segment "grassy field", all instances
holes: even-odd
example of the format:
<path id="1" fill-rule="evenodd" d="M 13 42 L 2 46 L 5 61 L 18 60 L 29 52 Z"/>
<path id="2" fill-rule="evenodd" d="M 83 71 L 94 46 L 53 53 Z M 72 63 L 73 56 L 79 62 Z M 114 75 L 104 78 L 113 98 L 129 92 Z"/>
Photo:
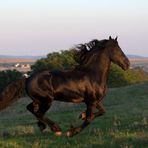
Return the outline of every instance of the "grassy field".
<path id="1" fill-rule="evenodd" d="M 27 98 L 23 98 L 13 105 L 0 113 L 0 147 L 5 148 L 69 148 L 148 148 L 148 83 L 144 83 L 146 84 L 141 84 L 127 87 L 110 89 L 109 93 L 104 100 L 104 104 L 107 110 L 106 114 L 103 116 L 94 120 L 89 127 L 85 129 L 82 133 L 71 138 L 66 138 L 64 135 L 60 137 L 56 137 L 53 133 L 40 133 L 40 132 L 36 124 L 36 120 L 33 115 L 28 112 L 24 107 L 31 101 Z M 82 121 L 78 117 L 81 112 L 84 111 L 85 107 L 83 104 L 79 105 L 68 104 L 56 102 L 48 112 L 48 117 L 56 121 L 60 124 L 62 128 L 64 133 L 67 131 L 71 124 L 76 125 L 80 124 Z"/>

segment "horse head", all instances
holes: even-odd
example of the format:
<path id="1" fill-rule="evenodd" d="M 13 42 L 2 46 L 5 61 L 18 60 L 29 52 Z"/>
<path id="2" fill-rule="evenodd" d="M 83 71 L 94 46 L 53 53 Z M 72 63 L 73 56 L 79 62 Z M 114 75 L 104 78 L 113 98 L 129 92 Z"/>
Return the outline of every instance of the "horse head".
<path id="1" fill-rule="evenodd" d="M 107 39 L 106 45 L 105 45 L 108 50 L 110 60 L 114 63 L 121 67 L 123 70 L 127 70 L 129 68 L 130 64 L 129 60 L 128 59 L 125 54 L 124 54 L 122 50 L 118 44 L 117 37 L 114 39 L 110 38 L 112 37 L 110 36 L 108 41 Z"/>
<path id="2" fill-rule="evenodd" d="M 110 36 L 109 39 L 99 40 L 93 40 L 88 43 L 83 44 L 79 44 L 81 45 L 76 47 L 79 49 L 76 54 L 75 59 L 79 64 L 83 66 L 83 65 L 87 63 L 91 63 L 90 66 L 92 66 L 92 62 L 95 62 L 98 61 L 94 59 L 98 58 L 99 55 L 99 58 L 104 57 L 101 55 L 105 54 L 109 59 L 109 60 L 118 65 L 124 70 L 127 70 L 129 68 L 130 64 L 129 60 L 128 59 L 121 49 L 119 45 L 118 46 L 117 37 L 114 39 L 113 40 Z"/>

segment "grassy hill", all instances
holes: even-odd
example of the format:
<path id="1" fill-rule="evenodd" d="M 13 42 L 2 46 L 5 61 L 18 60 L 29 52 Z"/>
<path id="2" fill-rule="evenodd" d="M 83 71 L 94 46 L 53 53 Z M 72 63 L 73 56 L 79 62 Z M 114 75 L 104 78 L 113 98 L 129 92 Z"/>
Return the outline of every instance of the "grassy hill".
<path id="1" fill-rule="evenodd" d="M 19 101 L 0 113 L 0 147 L 23 148 L 61 148 L 96 148 L 100 147 L 113 148 L 144 148 L 148 147 L 148 83 L 144 83 L 146 84 L 142 84 L 119 88 L 114 88 L 109 90 L 108 94 L 104 100 L 104 104 L 107 110 L 106 114 L 103 116 L 94 120 L 89 127 L 85 129 L 82 133 L 71 138 L 67 138 L 63 135 L 62 137 L 57 137 L 52 133 L 40 133 L 40 132 L 36 124 L 36 120 L 33 115 L 28 112 L 25 107 L 31 100 L 27 98 L 24 98 Z M 69 128 L 71 124 L 76 125 L 81 124 L 81 120 L 77 118 L 81 112 L 85 110 L 85 106 L 83 104 L 77 105 L 61 103 L 62 102 L 56 102 L 48 112 L 48 117 L 56 121 L 60 124 L 64 133 Z"/>

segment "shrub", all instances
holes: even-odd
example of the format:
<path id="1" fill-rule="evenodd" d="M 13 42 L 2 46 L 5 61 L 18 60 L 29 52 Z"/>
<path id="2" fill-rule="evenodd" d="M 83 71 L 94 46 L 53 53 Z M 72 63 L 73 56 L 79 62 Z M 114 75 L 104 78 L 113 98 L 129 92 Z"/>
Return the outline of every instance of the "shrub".
<path id="1" fill-rule="evenodd" d="M 58 52 L 49 53 L 47 56 L 47 58 L 44 58 L 37 60 L 37 62 L 31 67 L 33 71 L 34 72 L 44 69 L 48 69 L 52 70 L 57 69 L 55 70 L 59 69 L 64 70 L 70 69 L 74 67 L 75 67 L 76 63 L 74 59 L 74 52 L 76 52 L 72 49 L 70 50 L 61 51 L 60 53 Z"/>
<path id="2" fill-rule="evenodd" d="M 126 71 L 124 71 L 118 66 L 114 64 L 111 64 L 110 75 L 109 74 L 109 79 L 108 83 L 110 87 L 117 87 L 129 85 L 139 83 L 141 83 L 145 81 L 148 81 L 148 75 L 145 71 L 140 68 L 136 69 L 130 69 Z"/>

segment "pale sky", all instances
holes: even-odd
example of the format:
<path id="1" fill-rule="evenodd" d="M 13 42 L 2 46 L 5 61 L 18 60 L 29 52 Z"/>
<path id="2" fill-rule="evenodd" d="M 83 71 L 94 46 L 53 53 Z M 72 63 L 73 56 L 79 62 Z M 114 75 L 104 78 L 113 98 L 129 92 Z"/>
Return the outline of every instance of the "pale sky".
<path id="1" fill-rule="evenodd" d="M 118 36 L 118 40 L 119 44 L 123 51 L 127 54 L 132 54 L 137 55 L 148 56 L 148 0 L 0 0 L 0 55 L 45 55 L 50 52 L 64 50 L 68 49 L 79 43 L 84 43 L 89 41 L 93 39 L 107 39 L 110 35 L 114 37 Z"/>

